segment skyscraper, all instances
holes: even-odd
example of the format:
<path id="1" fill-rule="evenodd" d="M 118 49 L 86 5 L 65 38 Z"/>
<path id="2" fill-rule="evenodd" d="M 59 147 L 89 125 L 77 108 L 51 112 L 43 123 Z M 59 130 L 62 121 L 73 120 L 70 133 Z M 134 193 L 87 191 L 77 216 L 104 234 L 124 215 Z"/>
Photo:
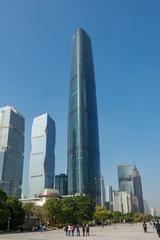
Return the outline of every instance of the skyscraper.
<path id="1" fill-rule="evenodd" d="M 69 103 L 68 128 L 68 194 L 74 194 L 79 193 L 90 194 L 94 198 L 96 202 L 100 204 L 100 162 L 99 143 L 98 120 L 97 112 L 96 93 L 94 70 L 92 52 L 91 40 L 87 33 L 83 29 L 79 29 L 73 34 L 72 41 L 72 51 L 71 74 L 70 82 Z"/>
<path id="2" fill-rule="evenodd" d="M 15 108 L 8 106 L 6 107 L 0 108 L 0 188 L 2 188 L 8 195 L 13 196 L 20 198 L 21 196 L 21 190 L 23 170 L 24 152 L 24 118 Z"/>
<path id="3" fill-rule="evenodd" d="M 104 178 L 102 174 L 100 179 L 101 193 L 101 206 L 105 206 L 104 205 L 106 201 L 106 193 L 105 189 Z"/>
<path id="4" fill-rule="evenodd" d="M 118 174 L 119 190 L 121 191 L 125 191 L 130 194 L 133 194 L 134 196 L 134 189 L 132 176 L 133 172 L 133 168 L 132 165 L 124 164 L 126 165 L 119 165 L 118 168 Z"/>
<path id="5" fill-rule="evenodd" d="M 68 178 L 66 174 L 58 174 L 60 175 L 56 175 L 55 178 L 55 189 L 59 190 L 59 194 L 60 196 L 67 195 L 68 193 Z"/>
<path id="6" fill-rule="evenodd" d="M 39 116 L 35 118 L 34 117 L 32 128 L 32 137 L 31 135 L 32 146 L 30 160 L 30 194 L 29 192 L 30 197 L 35 197 L 41 195 L 42 191 L 46 188 L 53 188 L 54 186 L 55 164 L 55 154 L 54 150 L 55 146 L 55 123 L 47 113 L 44 114 Z"/>
<path id="7" fill-rule="evenodd" d="M 139 172 L 137 168 L 135 167 L 137 166 L 134 166 L 133 171 L 133 180 L 134 190 L 134 194 L 137 198 L 138 199 L 139 211 L 142 213 L 144 213 L 144 206 L 143 195 L 142 190 L 141 177 Z"/>

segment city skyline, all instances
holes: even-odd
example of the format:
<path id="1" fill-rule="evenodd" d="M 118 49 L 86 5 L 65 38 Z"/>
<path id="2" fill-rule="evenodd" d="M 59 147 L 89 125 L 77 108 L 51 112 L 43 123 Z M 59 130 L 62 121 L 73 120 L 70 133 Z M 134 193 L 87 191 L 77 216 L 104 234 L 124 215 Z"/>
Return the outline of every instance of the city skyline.
<path id="1" fill-rule="evenodd" d="M 31 126 L 33 118 L 47 111 L 55 120 L 57 127 L 56 160 L 56 173 L 63 172 L 67 167 L 67 122 L 68 100 L 68 86 L 70 62 L 70 44 L 72 33 L 79 27 L 83 27 L 91 35 L 94 52 L 100 135 L 101 169 L 106 184 L 117 188 L 116 165 L 123 163 L 133 164 L 134 160 L 141 173 L 144 196 L 152 205 L 158 206 L 160 201 L 160 195 L 158 191 L 158 171 L 160 164 L 160 129 L 159 125 L 160 119 L 159 103 L 160 99 L 159 92 L 160 86 L 159 81 L 160 75 L 159 68 L 160 56 L 159 11 L 160 5 L 159 1 L 154 1 L 154 5 L 149 1 L 132 2 L 120 1 L 107 2 L 102 0 L 101 3 L 82 1 L 78 4 L 71 0 L 69 4 L 64 1 L 60 3 L 49 1 L 45 3 L 41 1 L 32 1 L 22 2 L 16 1 L 8 3 L 4 1 L 0 3 L 0 24 L 1 30 L 0 49 L 1 53 L 0 58 L 0 81 L 3 90 L 0 97 L 1 106 L 9 105 L 17 107 L 24 116 L 26 120 L 24 174 L 23 184 L 25 194 L 28 189 L 27 181 L 29 170 L 30 138 Z"/>

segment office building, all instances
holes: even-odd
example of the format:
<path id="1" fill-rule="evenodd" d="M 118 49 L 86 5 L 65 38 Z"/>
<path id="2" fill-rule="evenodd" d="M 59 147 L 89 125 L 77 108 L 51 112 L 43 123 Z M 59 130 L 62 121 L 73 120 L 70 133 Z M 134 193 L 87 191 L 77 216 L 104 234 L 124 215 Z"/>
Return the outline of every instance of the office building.
<path id="1" fill-rule="evenodd" d="M 104 180 L 103 175 L 101 175 L 100 183 L 101 189 L 101 206 L 104 206 L 106 201 L 106 194 Z"/>
<path id="2" fill-rule="evenodd" d="M 38 197 L 44 190 L 45 189 L 54 189 L 55 165 L 55 123 L 53 119 L 49 116 L 50 115 L 46 113 L 44 114 L 39 116 L 35 118 L 34 117 L 32 128 L 31 141 L 32 145 L 30 159 L 30 167 L 29 196 L 32 197 Z"/>
<path id="3" fill-rule="evenodd" d="M 133 168 L 132 165 L 124 164 L 126 165 L 119 165 L 118 168 L 118 179 L 119 187 L 119 191 L 125 191 L 130 194 L 133 194 L 134 196 L 134 189 L 132 176 L 133 172 Z"/>
<path id="4" fill-rule="evenodd" d="M 7 107 L 0 108 L 0 188 L 1 188 L 10 196 L 14 196 L 19 198 L 21 197 L 22 181 L 23 172 L 24 150 L 24 126 L 25 122 L 24 118 L 14 107 L 6 106 Z"/>
<path id="5" fill-rule="evenodd" d="M 124 191 L 113 191 L 113 211 L 118 211 L 124 214 L 125 214 L 132 211 L 132 204 L 131 195 Z"/>
<path id="6" fill-rule="evenodd" d="M 105 204 L 107 208 L 109 211 L 113 211 L 113 195 L 112 186 L 108 186 L 107 184 L 106 189 L 106 204 Z"/>
<path id="7" fill-rule="evenodd" d="M 70 82 L 69 103 L 68 128 L 68 194 L 72 195 L 81 193 L 88 194 L 95 200 L 97 204 L 101 204 L 100 198 L 101 194 L 100 189 L 100 163 L 99 142 L 98 119 L 97 111 L 96 92 L 95 80 L 94 71 L 92 51 L 91 40 L 87 33 L 83 29 L 79 29 L 73 34 L 72 43 L 72 51 L 71 74 Z"/>
<path id="8" fill-rule="evenodd" d="M 56 175 L 55 178 L 55 189 L 59 191 L 59 195 L 61 196 L 69 194 L 68 193 L 68 178 L 66 174 L 58 174 L 60 175 Z"/>
<path id="9" fill-rule="evenodd" d="M 134 190 L 134 194 L 137 198 L 138 200 L 139 212 L 144 213 L 144 208 L 143 195 L 142 190 L 141 177 L 139 172 L 137 168 L 135 167 L 137 166 L 134 166 L 133 171 L 133 182 Z"/>

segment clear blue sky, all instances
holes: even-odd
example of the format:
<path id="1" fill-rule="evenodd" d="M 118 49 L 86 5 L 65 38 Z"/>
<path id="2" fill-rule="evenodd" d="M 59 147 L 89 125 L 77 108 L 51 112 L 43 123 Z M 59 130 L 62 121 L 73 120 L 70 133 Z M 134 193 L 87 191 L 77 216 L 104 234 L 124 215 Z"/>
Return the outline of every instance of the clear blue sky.
<path id="1" fill-rule="evenodd" d="M 71 37 L 77 27 L 83 27 L 88 33 L 92 39 L 96 79 L 100 134 L 101 168 L 106 184 L 110 184 L 117 188 L 117 164 L 135 162 L 141 173 L 145 198 L 153 205 L 160 205 L 159 175 L 160 171 L 160 0 L 136 0 L 132 1 L 124 0 L 38 0 L 0 0 L 0 106 L 11 105 L 17 107 L 26 119 L 24 179 L 24 192 L 27 192 L 28 170 L 30 147 L 30 136 L 32 121 L 34 117 L 45 112 L 49 113 L 56 122 L 57 139 L 56 144 L 56 173 L 65 171 L 67 163 L 67 118 L 70 69 Z"/>

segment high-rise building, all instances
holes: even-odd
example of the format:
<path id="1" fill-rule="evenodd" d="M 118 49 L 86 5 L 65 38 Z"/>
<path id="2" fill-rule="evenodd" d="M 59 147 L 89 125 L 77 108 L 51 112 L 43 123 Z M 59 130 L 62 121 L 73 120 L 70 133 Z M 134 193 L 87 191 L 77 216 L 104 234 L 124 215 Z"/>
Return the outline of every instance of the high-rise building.
<path id="1" fill-rule="evenodd" d="M 132 165 L 124 164 L 126 165 L 119 165 L 118 168 L 118 177 L 119 187 L 119 191 L 125 191 L 130 194 L 134 194 L 134 190 L 133 181 L 132 177 L 133 169 Z"/>
<path id="2" fill-rule="evenodd" d="M 87 33 L 83 29 L 79 29 L 73 34 L 72 43 L 72 52 L 71 75 L 70 81 L 69 104 L 68 127 L 68 193 L 72 195 L 77 193 L 78 194 L 84 193 L 85 194 L 90 194 L 97 204 L 100 204 L 100 163 L 99 142 L 98 119 L 97 112 L 96 91 L 94 71 L 92 51 L 91 40 Z"/>
<path id="3" fill-rule="evenodd" d="M 58 174 L 60 175 L 56 175 L 55 178 L 55 189 L 59 191 L 59 195 L 61 196 L 69 194 L 68 193 L 68 176 L 65 174 Z"/>
<path id="4" fill-rule="evenodd" d="M 132 211 L 132 202 L 131 195 L 124 191 L 113 191 L 113 209 L 114 211 L 118 211 L 124 214 L 125 214 Z"/>
<path id="5" fill-rule="evenodd" d="M 134 194 L 137 198 L 138 200 L 139 212 L 144 213 L 144 208 L 143 195 L 142 190 L 141 177 L 139 172 L 137 168 L 135 167 L 137 166 L 134 166 L 133 171 L 133 180 L 134 190 Z"/>
<path id="6" fill-rule="evenodd" d="M 104 206 L 106 201 L 106 193 L 105 189 L 104 178 L 102 174 L 101 176 L 100 182 L 101 190 L 101 206 Z"/>
<path id="7" fill-rule="evenodd" d="M 112 186 L 108 186 L 107 184 L 106 189 L 106 206 L 109 211 L 113 211 L 113 195 Z"/>
<path id="8" fill-rule="evenodd" d="M 0 188 L 2 188 L 8 195 L 13 196 L 20 198 L 21 196 L 21 191 L 23 171 L 24 151 L 24 118 L 15 108 L 8 106 L 6 107 L 0 108 Z"/>
<path id="9" fill-rule="evenodd" d="M 32 134 L 31 138 L 32 146 L 30 158 L 30 172 L 29 193 L 30 197 L 36 197 L 40 195 L 43 191 L 44 189 L 48 188 L 52 188 L 54 187 L 55 165 L 55 150 L 54 152 L 55 144 L 55 123 L 53 119 L 49 116 L 50 115 L 46 113 L 44 114 L 39 116 L 35 118 L 34 117 L 32 128 Z"/>
<path id="10" fill-rule="evenodd" d="M 149 206 L 147 200 L 144 199 L 144 212 L 145 214 L 149 214 Z"/>

